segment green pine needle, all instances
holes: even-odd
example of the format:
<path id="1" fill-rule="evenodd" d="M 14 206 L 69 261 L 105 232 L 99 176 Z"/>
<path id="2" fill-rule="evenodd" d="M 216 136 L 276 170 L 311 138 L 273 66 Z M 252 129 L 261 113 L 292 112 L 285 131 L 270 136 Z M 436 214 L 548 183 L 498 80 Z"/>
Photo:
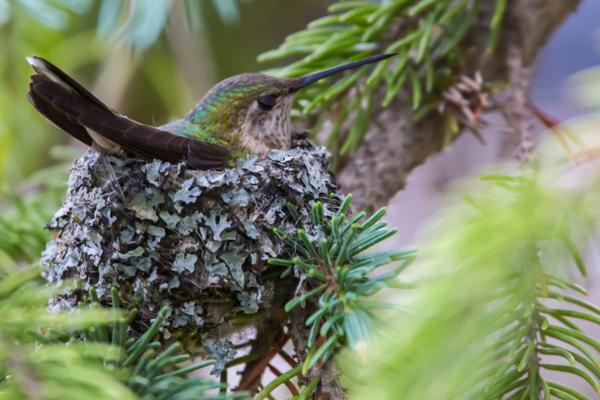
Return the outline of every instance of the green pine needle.
<path id="1" fill-rule="evenodd" d="M 318 82 L 298 95 L 297 110 L 302 109 L 304 113 L 314 112 L 328 116 L 336 126 L 350 118 L 353 122 L 339 152 L 340 156 L 355 151 L 362 142 L 365 133 L 369 126 L 376 88 L 383 87 L 386 94 L 383 100 L 383 106 L 388 106 L 405 89 L 410 95 L 412 107 L 417 111 L 426 103 L 430 112 L 435 109 L 442 93 L 451 82 L 440 70 L 458 71 L 460 67 L 460 45 L 474 24 L 482 5 L 480 0 L 391 0 L 379 2 L 353 1 L 338 1 L 328 8 L 329 15 L 311 22 L 305 30 L 289 35 L 280 47 L 258 56 L 260 62 L 273 61 L 295 57 L 301 58 L 290 65 L 272 72 L 279 75 L 300 76 L 312 71 L 378 53 L 398 53 L 397 57 L 383 62 L 373 67 L 364 67 L 350 73 L 333 84 L 326 81 Z M 487 43 L 489 50 L 493 49 L 499 40 L 507 5 L 507 0 L 495 0 L 495 11 L 489 27 Z M 396 39 L 390 41 L 389 32 L 399 25 L 403 27 L 402 32 Z M 330 114 L 326 111 L 336 101 L 340 107 Z M 357 90 L 356 96 L 345 96 L 353 89 Z M 364 101 L 351 101 L 350 97 L 358 97 Z M 331 134 L 337 138 L 339 134 L 334 128 Z M 332 142 L 331 136 L 326 142 Z"/>

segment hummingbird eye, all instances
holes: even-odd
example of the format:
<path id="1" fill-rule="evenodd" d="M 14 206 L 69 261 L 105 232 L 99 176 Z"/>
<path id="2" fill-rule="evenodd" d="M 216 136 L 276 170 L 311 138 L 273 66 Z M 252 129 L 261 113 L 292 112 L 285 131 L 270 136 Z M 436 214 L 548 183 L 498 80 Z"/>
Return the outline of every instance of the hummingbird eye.
<path id="1" fill-rule="evenodd" d="M 276 94 L 267 94 L 269 95 L 264 95 L 258 98 L 257 102 L 260 108 L 267 111 L 272 109 L 275 105 L 278 97 Z"/>

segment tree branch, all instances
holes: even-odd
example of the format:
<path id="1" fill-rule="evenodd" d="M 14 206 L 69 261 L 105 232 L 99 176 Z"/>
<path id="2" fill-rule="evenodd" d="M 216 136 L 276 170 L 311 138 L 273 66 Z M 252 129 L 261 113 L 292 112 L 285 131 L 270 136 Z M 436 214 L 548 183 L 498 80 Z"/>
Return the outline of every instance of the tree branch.
<path id="1" fill-rule="evenodd" d="M 338 181 L 343 191 L 354 195 L 353 207 L 369 212 L 387 204 L 391 197 L 404 188 L 407 178 L 416 167 L 424 163 L 429 156 L 438 152 L 444 147 L 447 138 L 444 134 L 446 121 L 443 114 L 432 113 L 424 121 L 417 123 L 413 122 L 414 112 L 409 103 L 400 97 L 386 109 L 380 107 L 374 111 L 373 122 L 365 137 L 364 142 L 339 173 Z M 470 76 L 480 70 L 485 81 L 503 80 L 510 82 L 511 65 L 515 65 L 515 58 L 519 58 L 518 64 L 526 67 L 534 61 L 551 34 L 560 24 L 579 4 L 580 0 L 569 0 L 557 2 L 550 0 L 514 0 L 507 10 L 499 43 L 493 53 L 486 52 L 485 45 L 494 3 L 490 1 L 483 7 L 476 24 L 465 41 L 463 68 L 456 76 L 463 74 Z M 517 47 L 518 52 L 508 51 Z"/>

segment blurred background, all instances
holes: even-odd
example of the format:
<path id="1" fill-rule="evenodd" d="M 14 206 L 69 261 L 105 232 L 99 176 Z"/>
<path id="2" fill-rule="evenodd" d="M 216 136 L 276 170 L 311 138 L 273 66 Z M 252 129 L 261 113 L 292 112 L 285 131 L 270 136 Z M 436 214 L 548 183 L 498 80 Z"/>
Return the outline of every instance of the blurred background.
<path id="1" fill-rule="evenodd" d="M 559 120 L 564 121 L 593 112 L 600 104 L 583 93 L 593 93 L 598 81 L 591 74 L 600 64 L 600 2 L 592 0 L 584 0 L 576 11 L 558 28 L 547 45 L 542 51 L 533 71 L 533 83 L 530 94 L 532 101 L 546 113 Z M 410 243 L 426 217 L 440 206 L 440 194 L 446 191 L 455 180 L 461 177 L 480 174 L 484 165 L 514 157 L 514 138 L 509 135 L 496 132 L 487 132 L 484 146 L 472 135 L 462 135 L 455 144 L 443 152 L 433 157 L 410 176 L 407 189 L 399 193 L 391 202 L 395 224 L 414 228 L 401 230 L 397 238 L 399 244 Z M 547 136 L 546 128 L 539 124 L 536 128 L 539 141 Z"/>
<path id="2" fill-rule="evenodd" d="M 213 84 L 230 75 L 274 67 L 256 63 L 256 56 L 279 45 L 285 37 L 323 14 L 331 1 L 323 0 L 286 1 L 284 7 L 281 0 L 232 0 L 125 2 L 117 0 L 0 0 L 0 238 L 0 263 L 4 259 L 31 262 L 37 260 L 49 236 L 44 228 L 62 200 L 71 161 L 86 149 L 46 122 L 27 101 L 26 96 L 30 69 L 24 58 L 29 55 L 40 55 L 50 60 L 75 77 L 113 108 L 137 120 L 152 124 L 161 124 L 188 111 Z M 600 89 L 600 1 L 584 0 L 578 10 L 560 27 L 544 50 L 535 68 L 531 99 L 547 113 L 561 120 L 569 119 L 597 111 Z M 462 135 L 455 145 L 437 155 L 413 173 L 406 188 L 391 201 L 388 219 L 400 230 L 390 245 L 403 246 L 412 244 L 426 220 L 441 204 L 452 183 L 464 176 L 480 173 L 485 165 L 515 156 L 511 150 L 514 138 L 494 132 L 487 132 L 484 146 L 473 135 Z M 600 275 L 597 268 L 592 268 L 590 278 L 585 285 L 592 293 L 592 301 L 600 304 Z M 546 135 L 540 126 L 540 137 Z"/>

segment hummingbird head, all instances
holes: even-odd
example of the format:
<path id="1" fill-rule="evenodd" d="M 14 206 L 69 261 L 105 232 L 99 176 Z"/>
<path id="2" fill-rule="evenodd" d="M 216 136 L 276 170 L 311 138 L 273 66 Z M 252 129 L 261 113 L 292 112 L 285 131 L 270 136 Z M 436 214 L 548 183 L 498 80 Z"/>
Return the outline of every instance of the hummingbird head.
<path id="1" fill-rule="evenodd" d="M 291 111 L 294 96 L 299 90 L 319 80 L 344 71 L 380 61 L 395 54 L 380 54 L 338 66 L 297 78 L 280 78 L 258 73 L 246 73 L 227 78 L 216 85 L 203 97 L 198 105 L 186 117 L 192 124 L 230 144 L 237 145 L 252 153 L 263 154 L 272 149 L 287 149 L 291 147 L 292 134 Z"/>

